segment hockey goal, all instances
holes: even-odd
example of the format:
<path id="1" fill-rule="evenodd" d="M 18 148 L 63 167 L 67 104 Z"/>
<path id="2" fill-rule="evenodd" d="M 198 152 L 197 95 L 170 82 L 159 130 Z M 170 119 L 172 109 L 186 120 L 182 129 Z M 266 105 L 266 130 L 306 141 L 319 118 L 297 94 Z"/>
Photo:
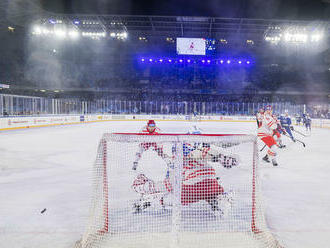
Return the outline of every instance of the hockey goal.
<path id="1" fill-rule="evenodd" d="M 96 161 L 94 165 L 94 186 L 88 224 L 82 239 L 76 243 L 76 247 L 82 248 L 99 247 L 144 247 L 187 247 L 191 248 L 210 247 L 281 247 L 268 229 L 265 221 L 259 188 L 258 159 L 258 150 L 255 136 L 228 134 L 221 135 L 209 134 L 192 135 L 182 134 L 163 134 L 157 135 L 116 133 L 118 134 L 104 134 L 99 144 Z M 155 185 L 163 182 L 167 191 L 151 190 L 154 194 L 141 194 L 132 186 L 138 175 L 142 175 Z M 147 149 L 142 155 L 136 170 L 131 170 L 136 152 L 141 144 L 147 144 Z M 194 178 L 196 172 L 201 177 L 206 178 L 210 177 L 218 182 L 217 186 L 209 184 L 198 184 L 198 176 Z M 208 168 L 212 173 L 206 175 L 191 167 L 197 162 L 200 168 Z M 211 148 L 215 148 L 221 155 L 208 157 L 204 156 Z M 215 192 L 214 187 L 224 190 L 219 195 L 215 194 L 209 197 L 210 191 Z M 194 149 L 199 151 L 198 155 L 188 161 L 189 155 Z M 150 190 L 151 184 L 145 184 L 144 189 Z M 234 164 L 229 158 L 237 160 Z M 231 204 L 222 205 L 226 201 Z M 137 202 L 142 204 L 137 208 Z M 188 177 L 189 184 L 185 184 Z M 226 198 L 230 193 L 230 199 Z M 190 197 L 189 193 L 194 192 Z"/>

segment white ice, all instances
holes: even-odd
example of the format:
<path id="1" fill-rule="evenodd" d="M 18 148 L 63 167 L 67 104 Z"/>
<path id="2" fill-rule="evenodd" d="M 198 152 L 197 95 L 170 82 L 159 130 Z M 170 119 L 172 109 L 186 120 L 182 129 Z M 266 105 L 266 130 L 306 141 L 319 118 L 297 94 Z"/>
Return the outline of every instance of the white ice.
<path id="1" fill-rule="evenodd" d="M 92 167 L 96 154 L 98 142 L 104 132 L 136 132 L 146 123 L 137 121 L 131 122 L 109 122 L 56 127 L 40 128 L 1 132 L 0 137 L 0 247 L 28 248 L 66 248 L 73 247 L 76 241 L 81 237 L 87 222 L 88 212 L 90 201 Z M 261 169 L 262 191 L 266 208 L 266 220 L 271 231 L 284 246 L 290 248 L 319 248 L 330 247 L 330 191 L 328 190 L 330 173 L 329 150 L 330 131 L 325 129 L 314 129 L 310 137 L 296 136 L 306 143 L 305 149 L 300 143 L 292 143 L 287 138 L 283 141 L 288 145 L 287 149 L 280 151 L 278 160 L 280 166 L 276 167 L 260 162 Z M 208 133 L 255 133 L 255 123 L 234 123 L 202 122 L 198 126 Z M 165 132 L 187 132 L 192 124 L 187 122 L 158 122 L 159 127 Z M 42 214 L 43 209 L 47 210 Z"/>

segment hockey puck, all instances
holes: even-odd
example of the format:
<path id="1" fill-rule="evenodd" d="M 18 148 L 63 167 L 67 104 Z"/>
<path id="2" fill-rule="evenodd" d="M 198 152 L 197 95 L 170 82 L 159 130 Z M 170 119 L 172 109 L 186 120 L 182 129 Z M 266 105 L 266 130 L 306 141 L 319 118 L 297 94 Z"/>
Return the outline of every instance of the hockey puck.
<path id="1" fill-rule="evenodd" d="M 42 215 L 46 210 L 46 208 L 44 208 L 41 212 Z"/>

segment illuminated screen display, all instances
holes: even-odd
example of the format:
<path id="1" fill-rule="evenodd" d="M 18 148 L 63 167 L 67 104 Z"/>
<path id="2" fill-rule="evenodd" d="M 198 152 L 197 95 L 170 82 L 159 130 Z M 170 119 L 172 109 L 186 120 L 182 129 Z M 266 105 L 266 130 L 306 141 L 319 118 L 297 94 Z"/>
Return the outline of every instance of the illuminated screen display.
<path id="1" fill-rule="evenodd" d="M 206 53 L 206 40 L 202 38 L 177 38 L 177 54 L 182 55 L 205 55 Z"/>

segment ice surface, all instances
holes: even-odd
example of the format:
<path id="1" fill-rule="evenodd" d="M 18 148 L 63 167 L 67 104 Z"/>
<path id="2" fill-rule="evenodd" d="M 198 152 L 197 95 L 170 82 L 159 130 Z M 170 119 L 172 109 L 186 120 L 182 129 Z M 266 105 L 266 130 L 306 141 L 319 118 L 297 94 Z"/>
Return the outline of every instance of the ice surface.
<path id="1" fill-rule="evenodd" d="M 104 132 L 137 132 L 146 123 L 137 121 L 131 122 L 109 122 L 45 128 L 39 128 L 2 132 L 0 134 L 0 247 L 8 247 L 21 248 L 25 247 L 42 248 L 60 248 L 73 247 L 75 242 L 81 238 L 87 222 L 90 200 L 92 168 L 96 155 L 98 143 Z M 283 138 L 288 147 L 284 150 L 280 150 L 278 160 L 280 166 L 276 167 L 261 162 L 261 175 L 263 195 L 266 207 L 266 219 L 271 230 L 286 248 L 319 248 L 330 247 L 330 191 L 328 190 L 330 173 L 329 150 L 330 131 L 325 129 L 314 129 L 311 136 L 306 138 L 297 136 L 307 144 L 305 149 L 298 143 L 292 143 L 289 139 Z M 202 122 L 198 126 L 208 133 L 255 133 L 255 123 L 236 123 Z M 187 133 L 192 124 L 187 122 L 164 121 L 158 123 L 163 132 L 174 132 Z M 40 212 L 46 207 L 45 213 Z"/>

